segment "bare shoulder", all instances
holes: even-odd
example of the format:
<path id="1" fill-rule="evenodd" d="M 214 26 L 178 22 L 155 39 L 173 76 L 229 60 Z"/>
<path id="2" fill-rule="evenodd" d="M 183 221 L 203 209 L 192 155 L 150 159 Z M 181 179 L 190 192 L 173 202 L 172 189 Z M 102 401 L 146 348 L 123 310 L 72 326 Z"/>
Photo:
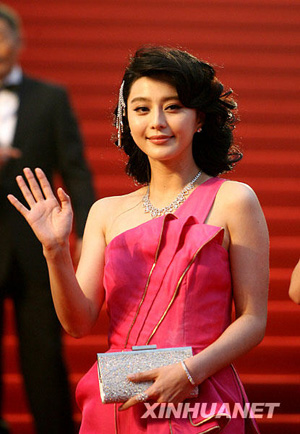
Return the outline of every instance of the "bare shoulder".
<path id="1" fill-rule="evenodd" d="M 140 189 L 135 191 L 124 195 L 117 196 L 113 196 L 100 199 L 93 204 L 90 210 L 88 220 L 100 225 L 103 231 L 106 232 L 106 228 L 110 226 L 112 221 L 114 221 L 116 217 L 131 208 L 137 205 L 142 199 L 145 193 L 145 188 Z"/>
<path id="2" fill-rule="evenodd" d="M 218 194 L 218 199 L 222 201 L 224 205 L 239 207 L 246 207 L 259 206 L 259 202 L 257 196 L 254 191 L 250 186 L 246 184 L 241 182 L 228 180 L 229 181 L 224 182 L 221 187 Z"/>
<path id="3" fill-rule="evenodd" d="M 106 214 L 110 214 L 117 210 L 118 214 L 124 208 L 128 209 L 128 206 L 132 205 L 141 200 L 145 193 L 145 188 L 140 189 L 135 191 L 124 195 L 107 197 L 100 199 L 94 203 L 90 211 L 97 214 L 100 213 L 101 215 Z"/>
<path id="4" fill-rule="evenodd" d="M 220 196 L 218 200 L 221 208 L 224 213 L 224 217 L 232 240 L 235 235 L 239 238 L 243 236 L 250 238 L 252 234 L 256 234 L 262 238 L 260 239 L 267 239 L 268 235 L 268 231 L 267 226 L 261 205 L 253 189 L 248 185 L 240 182 L 232 181 L 226 181 L 221 187 L 219 192 Z"/>

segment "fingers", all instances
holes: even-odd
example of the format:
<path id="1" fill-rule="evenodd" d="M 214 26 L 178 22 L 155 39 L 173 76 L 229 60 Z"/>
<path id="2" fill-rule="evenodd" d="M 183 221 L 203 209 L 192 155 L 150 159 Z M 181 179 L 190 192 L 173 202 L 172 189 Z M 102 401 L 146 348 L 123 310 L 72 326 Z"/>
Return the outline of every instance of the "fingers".
<path id="1" fill-rule="evenodd" d="M 155 380 L 158 374 L 158 370 L 156 369 L 152 369 L 154 370 L 150 370 L 143 372 L 137 373 L 128 375 L 128 379 L 133 382 L 151 381 Z"/>
<path id="2" fill-rule="evenodd" d="M 33 173 L 29 168 L 25 168 L 23 171 L 25 175 L 27 180 L 30 187 L 31 192 L 35 200 L 36 201 L 43 200 L 44 198 L 40 187 Z"/>
<path id="3" fill-rule="evenodd" d="M 31 208 L 36 202 L 30 190 L 24 180 L 22 176 L 18 175 L 16 178 L 17 183 L 26 201 Z"/>
<path id="4" fill-rule="evenodd" d="M 57 191 L 58 196 L 61 203 L 61 206 L 62 210 L 70 210 L 71 208 L 71 203 L 70 198 L 62 188 L 60 187 Z"/>
<path id="5" fill-rule="evenodd" d="M 150 388 L 146 390 L 146 391 L 134 396 L 127 401 L 120 407 L 119 406 L 119 411 L 122 411 L 127 409 L 132 406 L 142 402 L 145 402 L 154 397 L 153 393 L 151 393 L 152 386 L 150 386 Z M 158 374 L 158 370 L 156 369 L 152 369 L 154 370 L 151 370 L 139 373 L 133 374 L 128 375 L 128 380 L 135 382 L 154 381 L 156 378 Z"/>
<path id="6" fill-rule="evenodd" d="M 53 191 L 49 182 L 46 176 L 42 170 L 43 169 L 37 168 L 35 169 L 35 173 L 39 181 L 41 188 L 46 199 L 52 199 L 55 197 Z"/>
<path id="7" fill-rule="evenodd" d="M 121 406 L 120 406 L 118 410 L 121 411 L 123 411 L 129 408 L 138 403 L 142 403 L 147 401 L 150 399 L 149 395 L 146 390 L 145 392 L 140 393 L 137 395 L 131 398 L 127 401 Z"/>
<path id="8" fill-rule="evenodd" d="M 27 218 L 29 211 L 24 205 L 17 200 L 17 198 L 11 194 L 10 193 L 7 197 L 11 204 L 26 218 Z"/>
<path id="9" fill-rule="evenodd" d="M 25 199 L 31 208 L 36 202 L 41 201 L 45 199 L 55 199 L 55 196 L 53 192 L 49 182 L 46 177 L 44 173 L 39 167 L 35 169 L 36 178 L 30 168 L 24 168 L 23 172 L 28 183 L 29 187 L 27 185 L 25 181 L 21 175 L 17 176 L 16 180 L 21 191 Z M 65 196 L 64 199 L 66 201 Z"/>

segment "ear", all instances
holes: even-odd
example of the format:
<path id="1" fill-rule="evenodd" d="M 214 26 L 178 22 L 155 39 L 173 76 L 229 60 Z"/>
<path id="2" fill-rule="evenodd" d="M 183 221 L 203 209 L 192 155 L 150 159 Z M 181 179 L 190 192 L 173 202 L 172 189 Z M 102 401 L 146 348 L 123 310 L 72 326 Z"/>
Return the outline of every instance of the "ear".
<path id="1" fill-rule="evenodd" d="M 204 126 L 203 125 L 203 124 L 205 120 L 205 113 L 201 112 L 198 112 L 197 117 L 198 127 Z"/>
<path id="2" fill-rule="evenodd" d="M 205 120 L 205 113 L 201 112 L 200 111 L 197 115 L 197 123 L 196 127 L 197 127 L 196 131 L 199 132 L 200 132 Z"/>

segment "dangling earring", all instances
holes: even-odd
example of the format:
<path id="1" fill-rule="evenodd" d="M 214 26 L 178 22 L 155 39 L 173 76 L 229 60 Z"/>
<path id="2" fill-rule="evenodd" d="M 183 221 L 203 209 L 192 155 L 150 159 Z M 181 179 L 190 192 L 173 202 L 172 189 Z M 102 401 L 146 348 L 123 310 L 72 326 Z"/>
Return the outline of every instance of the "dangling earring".
<path id="1" fill-rule="evenodd" d="M 125 112 L 126 106 L 124 99 L 123 92 L 125 82 L 123 81 L 120 88 L 119 92 L 119 96 L 117 112 L 116 121 L 116 126 L 118 137 L 118 147 L 121 148 L 121 137 L 123 130 L 123 116 L 125 116 Z"/>
<path id="2" fill-rule="evenodd" d="M 196 132 L 199 133 L 203 130 L 201 129 L 203 128 L 199 127 Z"/>

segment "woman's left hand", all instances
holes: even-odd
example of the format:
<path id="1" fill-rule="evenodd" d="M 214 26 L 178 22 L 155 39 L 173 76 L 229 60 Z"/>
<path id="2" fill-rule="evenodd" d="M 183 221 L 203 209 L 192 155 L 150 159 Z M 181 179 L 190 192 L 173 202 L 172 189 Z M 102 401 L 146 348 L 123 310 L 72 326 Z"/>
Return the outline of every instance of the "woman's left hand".
<path id="1" fill-rule="evenodd" d="M 182 402 L 189 397 L 192 390 L 194 388 L 189 381 L 184 370 L 180 363 L 166 366 L 128 376 L 128 379 L 133 382 L 139 382 L 151 380 L 155 382 L 143 393 L 147 397 L 146 401 L 153 401 L 159 403 L 172 403 L 175 405 Z M 125 410 L 134 405 L 141 402 L 140 396 L 136 395 L 124 403 L 119 409 L 120 411 Z"/>

